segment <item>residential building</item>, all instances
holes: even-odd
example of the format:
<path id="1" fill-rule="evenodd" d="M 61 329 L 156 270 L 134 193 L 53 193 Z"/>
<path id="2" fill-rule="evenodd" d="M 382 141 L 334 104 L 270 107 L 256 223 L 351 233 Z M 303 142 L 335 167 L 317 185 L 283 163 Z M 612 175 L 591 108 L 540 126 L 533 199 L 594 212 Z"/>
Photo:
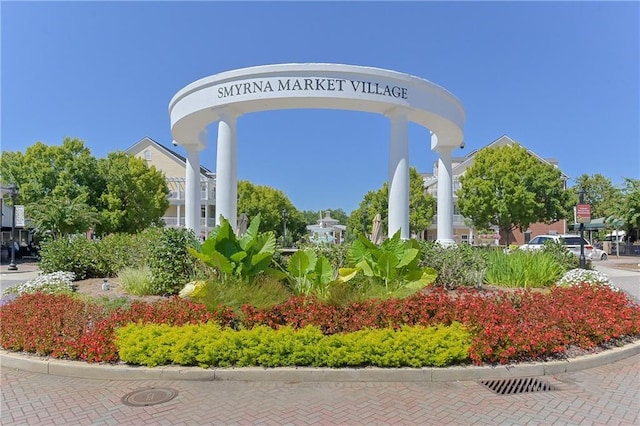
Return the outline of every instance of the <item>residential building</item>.
<path id="1" fill-rule="evenodd" d="M 162 219 L 168 227 L 185 227 L 185 182 L 186 158 L 175 151 L 164 146 L 148 137 L 146 137 L 124 151 L 128 154 L 144 159 L 147 163 L 164 173 L 169 191 L 168 198 L 170 205 Z M 215 226 L 215 173 L 201 165 L 200 170 L 201 202 L 201 212 L 200 216 L 201 236 L 205 238 Z"/>
<path id="2" fill-rule="evenodd" d="M 502 146 L 517 143 L 506 134 L 482 148 L 471 152 L 463 157 L 452 157 L 453 194 L 454 200 L 453 223 L 453 237 L 456 243 L 465 242 L 473 244 L 506 244 L 506 236 L 499 233 L 497 227 L 489 232 L 480 233 L 472 228 L 458 210 L 456 191 L 460 189 L 460 178 L 473 163 L 476 153 L 480 150 L 485 148 Z M 514 229 L 509 236 L 509 244 L 525 244 L 533 237 L 540 234 L 558 234 L 565 233 L 567 228 L 567 220 L 562 220 L 551 224 L 539 223 L 532 224 L 523 232 Z M 437 196 L 438 163 L 434 162 L 433 173 L 423 174 L 426 191 L 433 196 Z M 436 216 L 434 216 L 433 222 L 424 233 L 423 238 L 429 240 L 435 240 L 437 227 Z M 558 160 L 551 158 L 542 158 L 532 151 L 527 149 L 530 154 L 547 164 L 558 167 Z M 561 173 L 563 189 L 567 188 L 568 175 Z"/>

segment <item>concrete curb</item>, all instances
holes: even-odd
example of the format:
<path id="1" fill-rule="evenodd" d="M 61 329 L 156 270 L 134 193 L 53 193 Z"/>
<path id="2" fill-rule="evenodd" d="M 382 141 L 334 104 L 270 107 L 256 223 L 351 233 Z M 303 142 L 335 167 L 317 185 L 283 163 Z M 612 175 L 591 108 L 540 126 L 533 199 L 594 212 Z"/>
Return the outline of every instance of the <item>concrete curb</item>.
<path id="1" fill-rule="evenodd" d="M 150 368 L 124 365 L 90 364 L 84 362 L 52 359 L 44 359 L 40 357 L 0 351 L 0 368 L 9 368 L 32 372 L 57 376 L 93 379 L 120 380 L 180 380 L 282 382 L 431 382 L 464 381 L 552 375 L 583 370 L 609 364 L 635 355 L 640 354 L 640 340 L 630 344 L 591 355 L 582 356 L 563 361 L 558 361 L 497 366 L 466 366 L 443 368 L 400 368 L 396 369 L 374 368 L 350 368 L 338 369 L 305 367 L 269 368 L 215 368 L 205 369 L 197 367 L 163 366 Z"/>

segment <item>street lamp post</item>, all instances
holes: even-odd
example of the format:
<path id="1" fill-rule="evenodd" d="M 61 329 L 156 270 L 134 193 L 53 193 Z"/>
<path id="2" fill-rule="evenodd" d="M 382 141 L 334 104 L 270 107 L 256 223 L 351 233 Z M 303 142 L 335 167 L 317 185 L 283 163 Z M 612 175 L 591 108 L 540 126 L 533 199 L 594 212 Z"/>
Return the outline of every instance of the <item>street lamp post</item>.
<path id="1" fill-rule="evenodd" d="M 11 258 L 10 263 L 7 269 L 13 271 L 19 270 L 15 262 L 15 213 L 16 209 L 15 208 L 16 200 L 18 193 L 16 185 L 12 184 L 8 189 L 10 190 L 10 196 L 12 200 L 12 215 L 11 238 L 10 242 L 11 246 L 10 248 Z"/>
<path id="2" fill-rule="evenodd" d="M 579 261 L 581 269 L 586 269 L 586 260 L 584 252 L 584 222 L 580 220 L 580 254 Z M 584 199 L 585 191 L 582 189 L 580 189 L 579 194 L 579 202 L 581 205 L 584 204 Z"/>
<path id="3" fill-rule="evenodd" d="M 282 210 L 283 224 L 283 249 L 286 245 L 286 224 L 288 216 L 288 211 L 285 209 Z"/>

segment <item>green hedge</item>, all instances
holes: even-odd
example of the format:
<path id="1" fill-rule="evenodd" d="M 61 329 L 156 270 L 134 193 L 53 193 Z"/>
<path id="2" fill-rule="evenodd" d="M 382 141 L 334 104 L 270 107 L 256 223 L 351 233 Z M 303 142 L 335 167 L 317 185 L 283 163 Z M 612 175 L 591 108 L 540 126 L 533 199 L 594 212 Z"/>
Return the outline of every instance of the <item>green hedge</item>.
<path id="1" fill-rule="evenodd" d="M 44 273 L 52 273 L 58 271 L 64 271 L 73 272 L 78 280 L 89 278 L 114 277 L 118 271 L 126 267 L 136 267 L 144 263 L 149 254 L 149 247 L 156 245 L 153 241 L 159 239 L 160 230 L 149 230 L 136 235 L 122 234 L 116 234 L 107 236 L 101 239 L 90 240 L 84 237 L 66 238 L 43 241 L 40 252 L 41 258 L 39 266 Z"/>
<path id="2" fill-rule="evenodd" d="M 237 331 L 223 328 L 213 323 L 189 325 L 178 327 L 161 324 L 131 324 L 116 331 L 116 344 L 121 360 L 131 364 L 145 365 L 150 367 L 169 364 L 226 367 L 262 366 L 267 367 L 302 366 L 327 367 L 350 367 L 367 366 L 390 367 L 411 367 L 444 366 L 468 362 L 471 334 L 459 323 L 454 322 L 451 326 L 421 327 L 405 326 L 398 330 L 388 329 L 369 329 L 347 334 L 323 335 L 318 327 L 308 326 L 296 331 L 287 326 L 276 330 L 263 326 Z"/>

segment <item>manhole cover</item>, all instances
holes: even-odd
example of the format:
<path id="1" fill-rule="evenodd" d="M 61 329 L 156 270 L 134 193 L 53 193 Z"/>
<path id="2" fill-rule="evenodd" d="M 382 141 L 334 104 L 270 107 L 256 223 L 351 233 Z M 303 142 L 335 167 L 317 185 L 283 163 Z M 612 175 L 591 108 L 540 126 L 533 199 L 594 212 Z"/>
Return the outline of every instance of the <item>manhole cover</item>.
<path id="1" fill-rule="evenodd" d="M 523 393 L 539 392 L 556 390 L 552 385 L 537 378 L 514 378 L 512 379 L 489 380 L 481 381 L 480 383 L 494 392 L 501 395 L 507 395 Z"/>
<path id="2" fill-rule="evenodd" d="M 128 393 L 122 399 L 123 403 L 129 406 L 149 406 L 167 402 L 174 398 L 179 393 L 175 390 L 166 388 L 148 388 L 139 390 Z"/>

